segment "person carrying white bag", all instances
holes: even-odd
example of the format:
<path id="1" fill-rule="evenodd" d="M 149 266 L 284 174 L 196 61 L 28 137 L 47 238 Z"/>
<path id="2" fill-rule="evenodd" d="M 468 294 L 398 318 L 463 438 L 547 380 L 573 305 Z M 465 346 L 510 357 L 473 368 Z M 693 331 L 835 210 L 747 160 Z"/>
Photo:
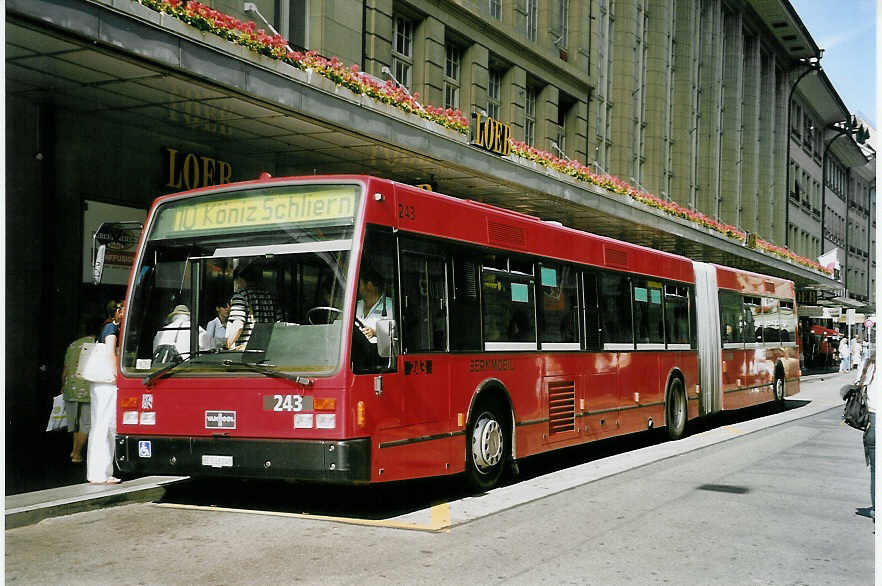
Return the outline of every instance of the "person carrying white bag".
<path id="1" fill-rule="evenodd" d="M 121 481 L 113 476 L 113 459 L 116 424 L 116 402 L 117 348 L 120 332 L 120 325 L 123 313 L 122 302 L 111 301 L 108 305 L 108 320 L 103 327 L 94 350 L 90 355 L 84 368 L 83 376 L 90 384 L 91 410 L 91 428 L 89 433 L 86 464 L 87 480 L 93 484 L 114 484 Z"/>

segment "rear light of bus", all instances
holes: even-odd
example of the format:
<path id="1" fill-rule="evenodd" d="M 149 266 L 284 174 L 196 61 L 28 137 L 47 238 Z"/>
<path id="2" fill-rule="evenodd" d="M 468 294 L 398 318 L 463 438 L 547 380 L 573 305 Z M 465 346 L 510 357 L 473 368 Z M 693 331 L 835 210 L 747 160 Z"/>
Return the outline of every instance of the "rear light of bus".
<path id="1" fill-rule="evenodd" d="M 123 424 L 130 425 L 134 425 L 138 424 L 139 415 L 138 411 L 123 411 Z"/>

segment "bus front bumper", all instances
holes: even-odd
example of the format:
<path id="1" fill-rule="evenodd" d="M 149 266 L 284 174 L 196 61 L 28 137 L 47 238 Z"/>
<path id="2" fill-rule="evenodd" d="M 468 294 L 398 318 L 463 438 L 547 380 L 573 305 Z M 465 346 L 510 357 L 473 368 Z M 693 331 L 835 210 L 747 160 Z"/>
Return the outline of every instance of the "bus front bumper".
<path id="1" fill-rule="evenodd" d="M 115 452 L 117 464 L 122 473 L 140 475 L 212 476 L 287 479 L 342 483 L 366 482 L 370 480 L 370 440 L 366 438 L 340 441 L 314 440 L 256 440 L 221 437 L 200 437 L 116 435 Z"/>

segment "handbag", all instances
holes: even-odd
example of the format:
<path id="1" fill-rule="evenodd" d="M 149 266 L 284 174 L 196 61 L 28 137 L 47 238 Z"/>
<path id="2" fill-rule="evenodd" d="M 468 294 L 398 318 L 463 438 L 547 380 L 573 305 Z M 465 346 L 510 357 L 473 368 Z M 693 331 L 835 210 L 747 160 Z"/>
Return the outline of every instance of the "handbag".
<path id="1" fill-rule="evenodd" d="M 866 430 L 870 422 L 868 403 L 867 390 L 865 385 L 848 385 L 852 388 L 841 390 L 846 402 L 843 411 L 843 421 L 848 425 L 862 431 Z"/>
<path id="2" fill-rule="evenodd" d="M 104 343 L 94 343 L 91 349 L 85 348 L 91 344 L 86 343 L 84 347 L 80 360 L 82 367 L 81 374 L 79 364 L 78 367 L 78 373 L 84 379 L 92 383 L 111 383 L 115 382 L 116 376 L 115 368 L 113 362 L 113 354 L 111 348 Z"/>
<path id="3" fill-rule="evenodd" d="M 63 393 L 54 397 L 49 419 L 47 426 L 46 431 L 54 431 L 64 429 L 68 427 L 66 412 L 64 405 Z"/>

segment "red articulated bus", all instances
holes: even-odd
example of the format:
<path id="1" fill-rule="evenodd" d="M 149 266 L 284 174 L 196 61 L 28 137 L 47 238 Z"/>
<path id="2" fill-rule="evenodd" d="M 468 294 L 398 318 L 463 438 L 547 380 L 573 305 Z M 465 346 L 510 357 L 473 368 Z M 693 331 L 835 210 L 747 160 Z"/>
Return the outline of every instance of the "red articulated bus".
<path id="1" fill-rule="evenodd" d="M 368 176 L 314 176 L 270 179 L 219 186 L 159 198 L 149 212 L 130 280 L 120 356 L 116 460 L 125 473 L 283 478 L 345 483 L 367 483 L 460 473 L 477 489 L 494 487 L 506 466 L 526 456 L 664 425 L 671 439 L 680 438 L 690 418 L 785 398 L 800 389 L 794 287 L 789 281 L 704 263 L 564 227 L 525 215 Z"/>

